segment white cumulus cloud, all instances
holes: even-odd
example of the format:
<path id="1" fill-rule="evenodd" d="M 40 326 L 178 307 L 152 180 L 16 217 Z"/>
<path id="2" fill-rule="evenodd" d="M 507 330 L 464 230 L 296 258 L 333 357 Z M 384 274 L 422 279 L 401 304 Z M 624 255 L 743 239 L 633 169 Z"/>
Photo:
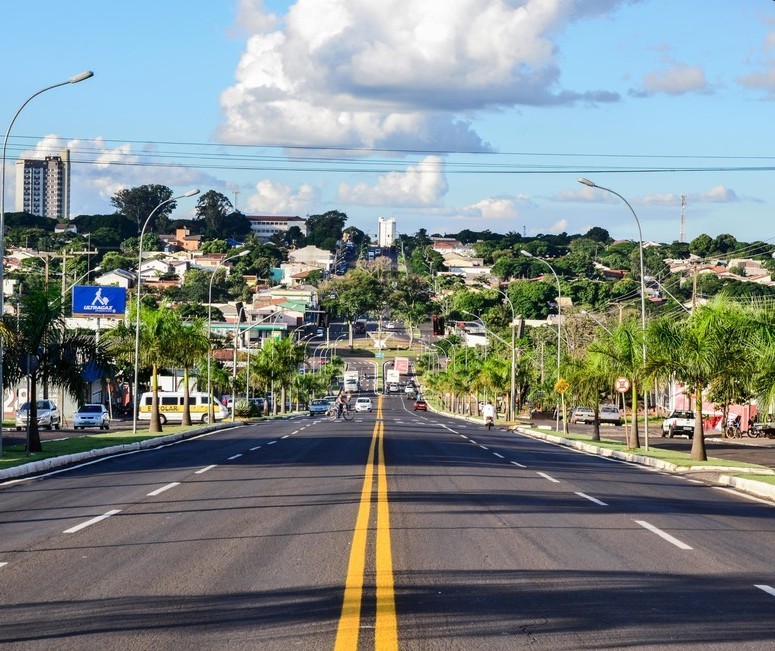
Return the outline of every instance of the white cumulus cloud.
<path id="1" fill-rule="evenodd" d="M 475 112 L 508 106 L 572 104 L 577 101 L 606 102 L 620 99 L 614 93 L 592 90 L 570 91 L 559 86 L 558 50 L 553 40 L 570 22 L 607 12 L 629 0 L 393 0 L 296 0 L 278 26 L 259 1 L 242 0 L 238 17 L 243 29 L 253 31 L 235 73 L 235 83 L 221 94 L 224 119 L 219 136 L 227 142 L 259 142 L 265 144 L 403 148 L 438 150 L 489 150 L 469 122 Z"/>
<path id="2" fill-rule="evenodd" d="M 442 159 L 437 156 L 428 156 L 416 165 L 407 167 L 404 172 L 390 172 L 379 177 L 373 186 L 365 182 L 356 184 L 340 183 L 338 190 L 338 199 L 343 202 L 359 205 L 376 206 L 430 207 L 439 205 L 448 188 L 444 172 Z"/>
<path id="3" fill-rule="evenodd" d="M 311 184 L 302 184 L 299 188 L 295 189 L 288 185 L 267 180 L 262 180 L 256 184 L 256 192 L 247 198 L 247 209 L 249 213 L 273 215 L 282 214 L 304 214 L 316 207 L 320 199 L 318 191 Z"/>

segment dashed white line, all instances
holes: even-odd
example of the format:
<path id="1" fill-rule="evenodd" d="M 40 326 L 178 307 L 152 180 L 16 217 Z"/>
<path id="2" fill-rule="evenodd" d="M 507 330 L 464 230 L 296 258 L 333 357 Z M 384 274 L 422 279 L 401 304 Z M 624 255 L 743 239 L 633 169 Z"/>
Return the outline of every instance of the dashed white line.
<path id="1" fill-rule="evenodd" d="M 526 468 L 527 466 L 524 465 L 512 460 L 510 463 L 518 467 L 522 468 Z"/>
<path id="2" fill-rule="evenodd" d="M 554 483 L 560 483 L 560 481 L 543 472 L 537 472 L 538 475 Z"/>
<path id="3" fill-rule="evenodd" d="M 690 546 L 653 525 L 645 521 L 639 520 L 634 520 L 637 524 L 656 534 L 665 540 L 678 547 L 685 550 L 690 550 L 693 548 Z"/>
<path id="4" fill-rule="evenodd" d="M 268 441 L 267 445 L 272 445 L 278 442 L 276 441 L 278 440 L 274 440 L 269 442 Z"/>
<path id="5" fill-rule="evenodd" d="M 487 447 L 483 445 L 479 445 L 480 448 L 485 450 L 489 450 L 489 448 L 487 448 Z"/>
<path id="6" fill-rule="evenodd" d="M 263 446 L 259 445 L 249 449 L 249 451 L 255 451 L 261 448 Z"/>
<path id="7" fill-rule="evenodd" d="M 774 588 L 768 585 L 758 584 L 754 586 L 761 590 L 762 590 L 772 596 L 775 596 L 775 588 Z"/>
<path id="8" fill-rule="evenodd" d="M 501 459 L 504 459 L 504 456 L 496 452 L 492 453 L 497 457 Z"/>
<path id="9" fill-rule="evenodd" d="M 601 506 L 608 506 L 608 504 L 598 499 L 586 494 L 582 492 L 575 492 L 575 494 L 592 502 Z"/>
<path id="10" fill-rule="evenodd" d="M 202 474 L 218 466 L 216 465 L 218 464 L 213 464 L 205 467 L 199 470 L 195 471 L 195 474 Z"/>
<path id="11" fill-rule="evenodd" d="M 0 567 L 2 567 L 9 564 L 7 563 L 9 562 L 0 562 Z"/>
<path id="12" fill-rule="evenodd" d="M 292 434 L 287 434 L 283 436 L 282 435 L 281 439 L 285 439 L 287 438 Z M 299 431 L 300 430 L 297 430 L 291 433 L 294 435 L 297 434 Z"/>
<path id="13" fill-rule="evenodd" d="M 160 494 L 170 489 L 180 485 L 180 482 L 172 482 L 153 491 L 147 494 L 147 496 L 155 496 Z"/>
<path id="14" fill-rule="evenodd" d="M 229 460 L 234 460 L 243 456 L 242 453 L 238 453 L 226 459 Z"/>
<path id="15" fill-rule="evenodd" d="M 470 442 L 475 445 L 479 445 L 478 444 L 475 440 L 471 439 L 469 439 Z"/>
<path id="16" fill-rule="evenodd" d="M 75 533 L 87 527 L 97 523 L 114 515 L 120 512 L 120 510 L 115 509 L 109 511 L 102 515 L 91 519 L 73 527 L 66 530 L 62 533 Z"/>
<path id="17" fill-rule="evenodd" d="M 466 439 L 470 438 L 463 434 L 458 435 L 462 438 Z"/>

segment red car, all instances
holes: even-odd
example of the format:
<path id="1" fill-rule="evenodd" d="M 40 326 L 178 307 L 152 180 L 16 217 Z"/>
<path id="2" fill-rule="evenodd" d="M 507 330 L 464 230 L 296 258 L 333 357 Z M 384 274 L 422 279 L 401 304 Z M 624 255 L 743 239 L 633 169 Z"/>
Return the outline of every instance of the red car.
<path id="1" fill-rule="evenodd" d="M 414 410 L 418 410 L 427 411 L 427 402 L 423 399 L 417 399 L 413 404 Z"/>

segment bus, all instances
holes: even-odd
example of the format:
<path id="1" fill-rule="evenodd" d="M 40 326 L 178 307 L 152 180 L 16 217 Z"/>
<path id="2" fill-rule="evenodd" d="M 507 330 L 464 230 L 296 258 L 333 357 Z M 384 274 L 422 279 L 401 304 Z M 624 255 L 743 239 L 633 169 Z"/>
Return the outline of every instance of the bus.
<path id="1" fill-rule="evenodd" d="M 229 416 L 229 410 L 210 395 L 209 400 L 206 392 L 199 392 L 191 391 L 189 395 L 189 409 L 192 422 L 209 423 L 209 405 L 211 399 L 214 405 L 214 414 L 216 422 Z M 184 409 L 184 393 L 177 391 L 158 391 L 160 419 L 162 424 L 171 423 L 181 423 Z M 145 392 L 141 396 L 138 414 L 138 421 L 150 421 L 151 417 L 153 392 Z"/>

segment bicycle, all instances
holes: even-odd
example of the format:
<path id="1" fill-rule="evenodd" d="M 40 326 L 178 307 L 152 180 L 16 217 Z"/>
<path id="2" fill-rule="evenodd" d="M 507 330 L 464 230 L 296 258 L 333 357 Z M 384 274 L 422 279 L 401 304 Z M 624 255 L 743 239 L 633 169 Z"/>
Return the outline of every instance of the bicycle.
<path id="1" fill-rule="evenodd" d="M 737 423 L 732 423 L 727 425 L 725 432 L 728 438 L 742 438 L 743 433 L 739 424 Z M 759 435 L 757 434 L 753 434 L 749 428 L 748 435 L 754 437 Z"/>
<path id="2" fill-rule="evenodd" d="M 345 420 L 352 420 L 354 417 L 354 412 L 350 409 L 349 405 L 345 404 L 342 409 L 342 418 Z M 338 420 L 339 417 L 337 405 L 332 405 L 329 409 L 327 413 L 329 420 L 334 421 Z"/>

